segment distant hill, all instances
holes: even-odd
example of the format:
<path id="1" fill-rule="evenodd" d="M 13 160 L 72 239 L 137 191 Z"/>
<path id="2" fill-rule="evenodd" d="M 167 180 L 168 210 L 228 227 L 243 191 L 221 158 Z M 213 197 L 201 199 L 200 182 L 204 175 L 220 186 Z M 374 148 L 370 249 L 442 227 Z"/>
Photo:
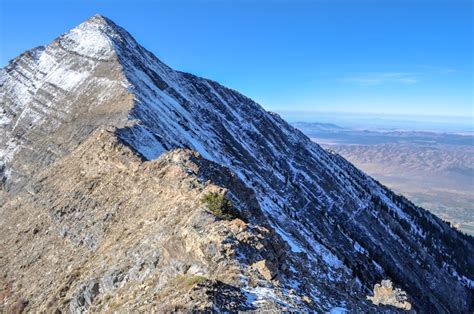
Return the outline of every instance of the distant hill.
<path id="1" fill-rule="evenodd" d="M 333 150 L 342 155 L 361 169 L 396 191 L 410 197 L 417 205 L 425 207 L 466 233 L 474 234 L 474 173 L 474 136 L 457 134 L 411 131 L 384 131 L 344 129 L 336 129 L 320 128 L 320 123 L 295 123 L 295 125 L 316 142 L 323 144 L 327 148 Z"/>

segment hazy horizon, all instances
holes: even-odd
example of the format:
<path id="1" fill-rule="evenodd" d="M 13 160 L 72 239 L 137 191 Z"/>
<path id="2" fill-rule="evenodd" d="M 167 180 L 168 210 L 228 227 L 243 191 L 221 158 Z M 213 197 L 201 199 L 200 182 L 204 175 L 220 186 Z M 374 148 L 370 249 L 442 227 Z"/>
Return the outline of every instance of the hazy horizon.
<path id="1" fill-rule="evenodd" d="M 370 130 L 396 130 L 439 132 L 474 135 L 474 116 L 465 117 L 428 115 L 411 115 L 351 112 L 335 112 L 313 111 L 299 111 L 281 110 L 276 112 L 281 115 L 284 119 L 291 123 L 299 122 L 320 123 L 331 123 L 341 127 Z"/>

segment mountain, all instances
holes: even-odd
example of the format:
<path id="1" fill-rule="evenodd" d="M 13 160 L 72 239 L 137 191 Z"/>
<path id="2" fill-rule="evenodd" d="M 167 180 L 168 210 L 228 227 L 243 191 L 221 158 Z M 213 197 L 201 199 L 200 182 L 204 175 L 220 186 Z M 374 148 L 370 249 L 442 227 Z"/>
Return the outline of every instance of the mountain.
<path id="1" fill-rule="evenodd" d="M 171 69 L 135 41 L 130 34 L 107 18 L 96 15 L 47 45 L 27 51 L 9 63 L 0 73 L 0 165 L 2 181 L 0 221 L 2 307 L 7 310 L 91 312 L 121 309 L 132 311 L 170 311 L 182 309 L 231 311 L 242 310 L 373 311 L 468 312 L 473 310 L 474 240 L 452 228 L 440 219 L 383 186 L 334 153 L 327 152 L 277 115 L 267 111 L 250 99 L 213 81 Z"/>

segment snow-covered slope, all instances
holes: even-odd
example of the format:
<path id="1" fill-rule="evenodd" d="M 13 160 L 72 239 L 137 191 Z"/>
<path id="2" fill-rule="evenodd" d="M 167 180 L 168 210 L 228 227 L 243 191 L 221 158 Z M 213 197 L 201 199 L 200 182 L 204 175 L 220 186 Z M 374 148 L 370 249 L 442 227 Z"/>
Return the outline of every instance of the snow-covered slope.
<path id="1" fill-rule="evenodd" d="M 5 190 L 14 193 L 22 189 L 34 173 L 72 150 L 100 125 L 117 126 L 120 139 L 147 160 L 155 159 L 164 152 L 180 146 L 198 151 L 205 158 L 229 168 L 256 194 L 258 202 L 272 228 L 290 245 L 295 260 L 302 262 L 307 273 L 297 282 L 289 281 L 281 283 L 293 289 L 303 285 L 314 303 L 328 295 L 317 288 L 316 281 L 323 281 L 362 300 L 370 294 L 374 284 L 389 278 L 406 291 L 416 309 L 429 312 L 467 312 L 472 306 L 472 291 L 474 272 L 473 239 L 458 232 L 433 215 L 392 192 L 354 167 L 340 156 L 326 151 L 276 115 L 266 111 L 252 100 L 213 81 L 171 69 L 142 47 L 123 29 L 104 17 L 95 16 L 46 46 L 34 49 L 13 60 L 0 74 L 0 168 Z"/>

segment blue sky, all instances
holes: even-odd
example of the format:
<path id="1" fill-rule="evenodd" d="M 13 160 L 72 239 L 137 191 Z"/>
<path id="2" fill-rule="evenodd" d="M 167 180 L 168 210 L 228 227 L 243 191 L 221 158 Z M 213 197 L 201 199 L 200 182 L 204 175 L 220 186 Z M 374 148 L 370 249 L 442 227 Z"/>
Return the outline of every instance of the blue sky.
<path id="1" fill-rule="evenodd" d="M 103 14 L 125 28 L 144 46 L 173 68 L 189 72 L 216 80 L 251 97 L 268 109 L 283 112 L 344 112 L 412 115 L 429 115 L 473 117 L 473 1 L 469 0 L 275 0 L 253 1 L 249 0 L 143 1 L 102 1 L 82 0 L 44 1 L 0 0 L 0 65 L 4 66 L 12 58 L 29 48 L 46 43 L 96 13 Z"/>

